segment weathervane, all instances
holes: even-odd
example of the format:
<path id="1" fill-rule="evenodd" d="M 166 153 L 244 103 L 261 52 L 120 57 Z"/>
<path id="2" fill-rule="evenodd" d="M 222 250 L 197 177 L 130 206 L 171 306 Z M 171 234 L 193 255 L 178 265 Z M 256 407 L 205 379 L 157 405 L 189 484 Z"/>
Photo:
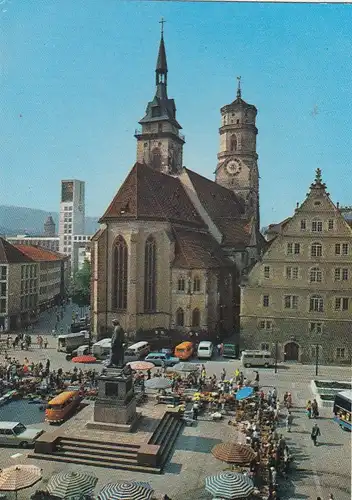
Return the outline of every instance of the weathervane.
<path id="1" fill-rule="evenodd" d="M 164 32 L 164 25 L 166 22 L 163 17 L 162 17 L 160 21 L 159 22 L 161 25 L 161 36 L 163 36 Z"/>
<path id="2" fill-rule="evenodd" d="M 237 98 L 241 98 L 241 76 L 237 76 L 238 83 L 237 94 Z"/>

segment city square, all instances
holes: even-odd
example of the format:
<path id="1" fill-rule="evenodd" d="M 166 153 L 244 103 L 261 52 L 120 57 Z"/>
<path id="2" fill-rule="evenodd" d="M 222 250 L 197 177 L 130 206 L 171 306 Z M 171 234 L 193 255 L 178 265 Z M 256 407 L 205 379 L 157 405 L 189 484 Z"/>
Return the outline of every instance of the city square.
<path id="1" fill-rule="evenodd" d="M 3 185 L 0 207 L 0 425 L 0 498 L 26 500 L 86 500 L 238 500 L 351 499 L 352 219 L 349 116 L 351 60 L 347 57 L 352 12 L 346 6 L 258 4 L 235 2 L 139 2 L 131 0 L 98 4 L 93 0 L 75 0 L 67 9 L 50 0 L 41 5 L 0 0 L 1 42 L 6 56 L 0 61 L 4 124 L 0 151 Z M 63 493 L 63 481 L 73 481 L 71 493 Z M 127 488 L 124 495 L 113 494 L 114 489 Z"/>

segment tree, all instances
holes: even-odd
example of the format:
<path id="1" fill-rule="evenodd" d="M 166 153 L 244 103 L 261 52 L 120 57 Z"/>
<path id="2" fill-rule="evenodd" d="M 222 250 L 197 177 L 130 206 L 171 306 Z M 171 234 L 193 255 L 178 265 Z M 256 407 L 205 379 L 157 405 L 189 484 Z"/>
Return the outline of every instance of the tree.
<path id="1" fill-rule="evenodd" d="M 81 269 L 76 272 L 74 276 L 73 284 L 73 288 L 72 301 L 80 307 L 90 306 L 90 296 L 91 274 L 91 263 L 87 260 L 85 260 Z"/>

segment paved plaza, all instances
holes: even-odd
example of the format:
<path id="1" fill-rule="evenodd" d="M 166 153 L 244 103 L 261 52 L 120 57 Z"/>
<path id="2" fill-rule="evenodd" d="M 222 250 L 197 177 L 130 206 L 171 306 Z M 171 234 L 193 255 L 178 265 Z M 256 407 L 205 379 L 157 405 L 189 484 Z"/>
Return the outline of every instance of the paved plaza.
<path id="1" fill-rule="evenodd" d="M 322 434 L 319 447 L 313 447 L 309 433 L 314 422 L 305 417 L 304 406 L 307 400 L 313 397 L 310 387 L 311 379 L 351 380 L 351 372 L 349 368 L 319 366 L 319 376 L 315 378 L 315 367 L 310 365 L 293 365 L 280 366 L 277 374 L 271 369 L 260 369 L 260 385 L 265 386 L 276 386 L 280 397 L 286 390 L 292 393 L 294 407 L 293 411 L 294 419 L 292 434 L 287 434 L 282 423 L 280 424 L 294 458 L 294 467 L 288 481 L 282 481 L 280 487 L 280 498 L 299 499 L 320 497 L 325 500 L 332 492 L 336 500 L 349 500 L 351 496 L 350 480 L 351 462 L 351 434 L 340 429 L 332 420 L 332 408 L 321 408 L 318 423 Z M 223 441 L 241 439 L 232 426 L 227 425 L 228 418 L 219 423 L 204 421 L 200 418 L 196 426 L 184 428 L 177 440 L 168 462 L 162 475 L 151 475 L 94 467 L 84 467 L 99 478 L 96 492 L 106 483 L 115 480 L 128 479 L 148 481 L 158 493 L 167 493 L 174 500 L 194 500 L 211 498 L 204 492 L 204 480 L 207 475 L 226 469 L 226 465 L 213 457 L 209 451 L 216 444 Z M 2 448 L 0 459 L 0 468 L 17 463 L 27 463 L 36 464 L 43 469 L 43 480 L 41 484 L 43 488 L 51 474 L 61 470 L 81 470 L 78 465 L 28 459 L 26 451 Z M 56 349 L 56 339 L 49 337 L 49 349 L 43 350 L 34 347 L 30 352 L 16 350 L 16 357 L 22 361 L 25 356 L 36 361 L 50 359 L 52 369 L 63 368 L 72 370 L 72 363 L 66 361 L 64 353 L 58 353 Z M 229 375 L 241 364 L 236 360 L 214 360 L 205 363 L 208 374 L 215 373 L 219 375 L 224 366 Z M 85 432 L 82 412 L 64 425 L 76 430 L 79 436 Z M 28 499 L 32 490 L 27 490 L 19 493 L 19 500 Z M 48 424 L 38 423 L 32 427 L 41 427 L 46 430 L 53 430 Z M 253 377 L 253 369 L 244 369 L 244 373 L 249 379 Z M 16 453 L 22 453 L 16 459 L 10 457 Z M 130 439 L 135 440 L 137 435 L 135 433 Z M 0 363 L 4 357 L 0 355 Z"/>

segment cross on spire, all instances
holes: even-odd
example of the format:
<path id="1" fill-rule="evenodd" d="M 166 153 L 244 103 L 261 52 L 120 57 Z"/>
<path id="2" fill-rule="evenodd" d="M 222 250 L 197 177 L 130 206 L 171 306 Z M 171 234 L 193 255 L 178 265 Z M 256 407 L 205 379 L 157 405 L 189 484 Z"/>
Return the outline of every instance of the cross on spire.
<path id="1" fill-rule="evenodd" d="M 237 76 L 238 83 L 237 92 L 237 98 L 241 98 L 241 76 Z"/>
<path id="2" fill-rule="evenodd" d="M 164 25 L 166 22 L 163 17 L 162 17 L 160 21 L 159 22 L 161 25 L 161 36 L 163 36 L 164 32 Z"/>

